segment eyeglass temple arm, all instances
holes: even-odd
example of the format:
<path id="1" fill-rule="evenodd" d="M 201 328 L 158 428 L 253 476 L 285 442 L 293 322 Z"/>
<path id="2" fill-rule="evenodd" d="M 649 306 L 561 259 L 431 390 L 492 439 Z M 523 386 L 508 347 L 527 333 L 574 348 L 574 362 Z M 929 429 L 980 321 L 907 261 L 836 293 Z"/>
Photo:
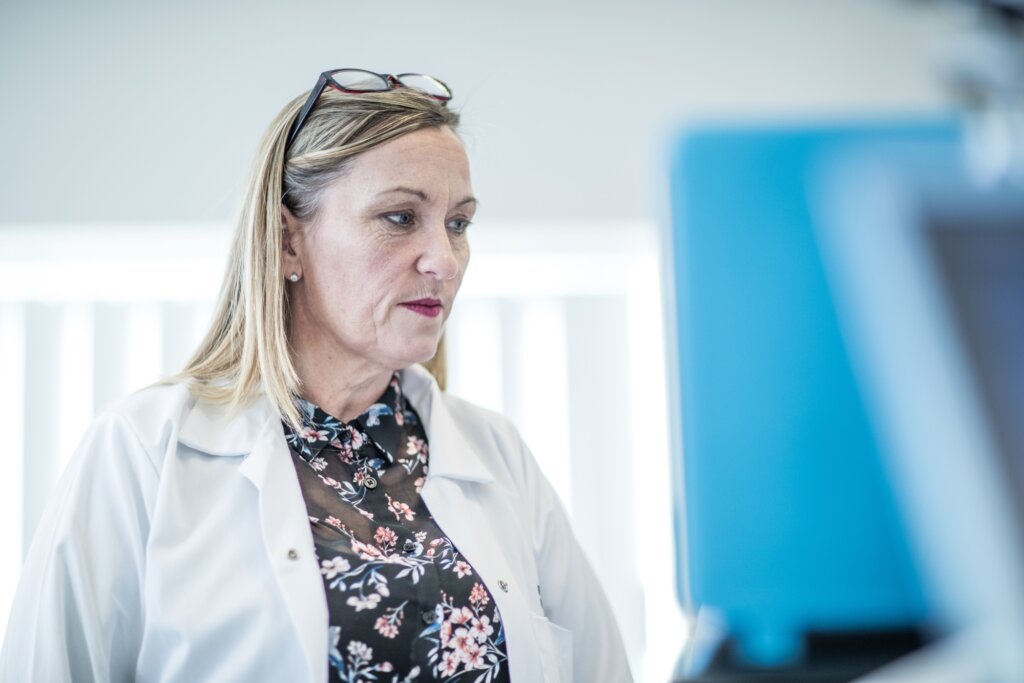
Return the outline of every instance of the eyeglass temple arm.
<path id="1" fill-rule="evenodd" d="M 322 72 L 317 82 L 292 125 L 289 132 L 285 147 L 285 151 L 290 147 L 309 114 L 314 105 L 326 86 L 330 72 Z"/>

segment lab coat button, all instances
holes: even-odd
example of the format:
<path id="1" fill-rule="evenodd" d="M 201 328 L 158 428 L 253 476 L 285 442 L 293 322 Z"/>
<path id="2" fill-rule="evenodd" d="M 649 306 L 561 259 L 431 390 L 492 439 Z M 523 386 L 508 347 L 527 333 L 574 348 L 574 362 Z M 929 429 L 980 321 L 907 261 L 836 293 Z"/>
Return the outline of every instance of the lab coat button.
<path id="1" fill-rule="evenodd" d="M 367 476 L 364 480 L 364 484 L 366 488 L 370 489 L 374 489 L 378 486 L 378 481 L 372 476 Z"/>
<path id="2" fill-rule="evenodd" d="M 289 549 L 287 555 L 290 560 L 297 560 L 298 558 L 298 554 L 296 550 L 294 549 Z"/>

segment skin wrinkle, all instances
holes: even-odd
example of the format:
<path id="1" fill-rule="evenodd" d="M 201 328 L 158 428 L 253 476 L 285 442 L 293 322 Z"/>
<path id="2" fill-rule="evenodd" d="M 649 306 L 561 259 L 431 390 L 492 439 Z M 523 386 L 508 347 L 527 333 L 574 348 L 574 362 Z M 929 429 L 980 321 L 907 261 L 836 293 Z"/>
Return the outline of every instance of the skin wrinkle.
<path id="1" fill-rule="evenodd" d="M 282 207 L 285 222 L 284 249 L 285 272 L 302 274 L 300 282 L 289 285 L 291 314 L 289 333 L 304 398 L 344 421 L 360 414 L 382 393 L 395 370 L 432 358 L 469 260 L 469 244 L 459 222 L 470 220 L 476 207 L 471 188 L 468 160 L 460 140 L 447 128 L 427 128 L 408 134 L 354 157 L 345 175 L 326 186 L 312 220 L 303 224 Z M 444 311 L 434 319 L 399 305 L 425 298 L 440 299 Z M 395 224 L 400 214 L 411 214 L 411 224 Z M 398 188 L 403 196 L 389 200 L 385 195 Z"/>

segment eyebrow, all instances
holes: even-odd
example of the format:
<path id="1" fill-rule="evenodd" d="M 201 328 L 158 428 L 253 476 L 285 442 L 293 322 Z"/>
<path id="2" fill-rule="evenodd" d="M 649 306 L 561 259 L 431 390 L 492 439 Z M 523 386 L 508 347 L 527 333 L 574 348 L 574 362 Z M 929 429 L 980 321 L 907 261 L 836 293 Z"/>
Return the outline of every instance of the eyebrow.
<path id="1" fill-rule="evenodd" d="M 377 195 L 380 196 L 387 194 L 399 192 L 413 195 L 425 202 L 428 201 L 428 196 L 423 191 L 402 186 L 398 186 L 381 192 Z M 455 207 L 460 207 L 470 203 L 475 204 L 479 203 L 477 199 L 472 196 L 468 196 L 457 203 Z"/>

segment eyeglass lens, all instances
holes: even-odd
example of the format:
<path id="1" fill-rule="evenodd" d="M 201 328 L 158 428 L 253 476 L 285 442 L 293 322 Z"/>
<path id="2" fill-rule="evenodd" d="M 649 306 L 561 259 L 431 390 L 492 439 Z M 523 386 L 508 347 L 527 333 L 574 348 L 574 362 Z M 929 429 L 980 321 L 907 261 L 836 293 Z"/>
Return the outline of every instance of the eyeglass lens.
<path id="1" fill-rule="evenodd" d="M 344 69 L 332 73 L 331 77 L 336 84 L 347 90 L 359 92 L 372 92 L 389 90 L 392 86 L 384 76 L 374 73 L 357 69 Z M 446 99 L 451 97 L 450 91 L 440 82 L 429 76 L 418 74 L 402 74 L 395 77 L 403 86 L 420 91 L 437 98 Z"/>
<path id="2" fill-rule="evenodd" d="M 431 96 L 441 98 L 451 98 L 451 93 L 447 87 L 432 77 L 420 74 L 402 74 L 396 77 L 404 86 L 421 91 Z"/>
<path id="3" fill-rule="evenodd" d="M 366 92 L 383 91 L 390 89 L 390 85 L 383 76 L 371 72 L 354 69 L 344 69 L 332 73 L 331 77 L 337 84 L 343 88 L 354 91 Z"/>

